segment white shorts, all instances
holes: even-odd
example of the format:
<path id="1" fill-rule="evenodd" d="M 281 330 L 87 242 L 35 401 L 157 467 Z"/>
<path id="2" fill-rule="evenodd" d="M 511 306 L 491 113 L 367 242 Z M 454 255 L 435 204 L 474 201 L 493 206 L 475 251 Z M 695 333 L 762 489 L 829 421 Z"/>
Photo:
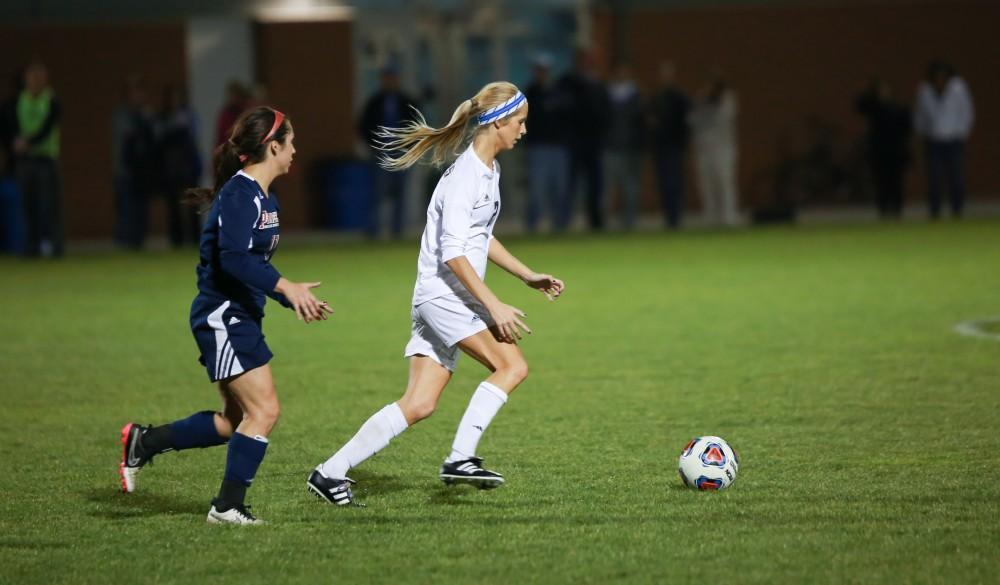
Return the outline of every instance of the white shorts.
<path id="1" fill-rule="evenodd" d="M 429 300 L 412 308 L 412 334 L 404 352 L 404 357 L 411 357 L 418 354 L 430 357 L 450 371 L 454 371 L 460 350 L 457 345 L 461 341 L 486 329 L 494 324 L 486 308 L 476 300 L 471 298 L 462 299 L 452 294 Z"/>

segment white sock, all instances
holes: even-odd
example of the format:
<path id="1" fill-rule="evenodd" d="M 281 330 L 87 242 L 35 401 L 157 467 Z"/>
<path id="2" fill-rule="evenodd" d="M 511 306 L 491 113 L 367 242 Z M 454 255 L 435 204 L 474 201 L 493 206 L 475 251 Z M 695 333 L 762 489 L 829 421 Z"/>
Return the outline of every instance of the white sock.
<path id="1" fill-rule="evenodd" d="M 358 465 L 388 445 L 391 440 L 407 429 L 408 425 L 405 416 L 395 401 L 374 414 L 364 423 L 353 437 L 320 467 L 321 472 L 328 478 L 341 479 L 345 478 L 348 470 Z"/>
<path id="2" fill-rule="evenodd" d="M 475 457 L 478 443 L 482 435 L 499 410 L 507 402 L 507 394 L 495 385 L 484 381 L 478 387 L 472 397 L 465 413 L 459 424 L 453 444 L 451 453 L 447 459 L 448 463 Z"/>

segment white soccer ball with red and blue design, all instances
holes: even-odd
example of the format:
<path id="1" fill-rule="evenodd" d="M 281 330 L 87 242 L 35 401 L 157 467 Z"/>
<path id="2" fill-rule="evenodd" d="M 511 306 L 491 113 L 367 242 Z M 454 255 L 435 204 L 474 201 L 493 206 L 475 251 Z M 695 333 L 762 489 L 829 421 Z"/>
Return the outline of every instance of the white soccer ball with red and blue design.
<path id="1" fill-rule="evenodd" d="M 678 465 L 678 470 L 682 480 L 687 487 L 704 491 L 725 489 L 735 481 L 739 467 L 739 459 L 736 453 L 724 439 L 714 436 L 694 437 L 685 447 L 680 454 Z"/>

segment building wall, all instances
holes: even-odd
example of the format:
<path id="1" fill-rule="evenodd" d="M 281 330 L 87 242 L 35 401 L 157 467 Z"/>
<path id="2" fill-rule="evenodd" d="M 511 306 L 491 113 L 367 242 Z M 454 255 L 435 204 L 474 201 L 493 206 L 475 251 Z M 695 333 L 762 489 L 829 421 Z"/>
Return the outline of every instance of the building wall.
<path id="1" fill-rule="evenodd" d="M 177 24 L 154 24 L 23 27 L 0 26 L 0 80 L 5 82 L 33 58 L 40 58 L 48 67 L 52 84 L 63 106 L 61 155 L 66 233 L 69 238 L 107 238 L 111 236 L 115 217 L 111 152 L 111 115 L 120 102 L 125 81 L 130 74 L 144 75 L 153 98 L 159 100 L 160 89 L 166 84 L 186 85 L 184 25 Z M 159 206 L 154 206 L 154 230 L 162 230 L 163 221 Z M 9 94 L 9 85 L 5 83 L 3 95 Z"/>
<path id="2" fill-rule="evenodd" d="M 351 23 L 347 21 L 332 22 L 259 24 L 256 29 L 257 77 L 267 88 L 270 103 L 288 113 L 293 125 L 297 152 L 290 174 L 274 184 L 281 201 L 283 227 L 318 227 L 322 224 L 316 168 L 323 160 L 352 155 L 356 136 L 353 99 L 353 76 L 351 44 Z"/>
<path id="3" fill-rule="evenodd" d="M 904 102 L 910 105 L 928 60 L 938 57 L 953 63 L 970 85 L 977 108 L 975 129 L 968 145 L 967 166 L 970 194 L 981 197 L 1000 195 L 1000 167 L 993 162 L 1000 157 L 1000 90 L 1000 53 L 994 46 L 995 24 L 1000 21 L 1000 3 L 960 0 L 949 2 L 871 1 L 867 2 L 730 6 L 711 8 L 635 8 L 627 13 L 628 52 L 644 88 L 654 88 L 658 64 L 665 59 L 676 63 L 680 85 L 691 91 L 704 84 L 708 69 L 723 68 L 740 98 L 740 181 L 745 205 L 764 205 L 773 199 L 775 170 L 782 161 L 803 154 L 818 133 L 828 133 L 836 160 L 849 161 L 864 130 L 863 120 L 852 110 L 855 97 L 874 75 L 888 79 Z M 908 175 L 908 200 L 924 199 L 923 167 L 919 148 L 914 148 L 915 162 Z M 612 46 L 613 17 L 609 11 L 596 12 L 595 41 L 604 49 Z M 851 200 L 849 192 L 828 193 L 816 204 Z M 656 207 L 653 183 L 647 179 L 647 206 Z"/>
<path id="4" fill-rule="evenodd" d="M 283 226 L 294 229 L 319 224 L 312 212 L 316 206 L 315 185 L 309 181 L 314 163 L 325 158 L 350 154 L 354 139 L 353 121 L 350 22 L 258 24 L 252 29 L 253 43 L 240 45 L 257 55 L 241 55 L 230 69 L 209 58 L 212 75 L 197 75 L 208 57 L 190 54 L 212 37 L 204 21 L 198 21 L 194 36 L 184 23 L 151 24 L 0 26 L 0 82 L 5 82 L 33 58 L 39 58 L 49 67 L 52 84 L 63 105 L 61 162 L 67 237 L 71 239 L 104 239 L 112 237 L 115 215 L 111 152 L 111 115 L 121 100 L 124 83 L 130 75 L 140 74 L 146 79 L 152 101 L 159 105 L 161 89 L 167 83 L 189 88 L 189 75 L 198 87 L 191 87 L 196 97 L 207 92 L 219 94 L 229 78 L 246 79 L 248 65 L 269 90 L 269 102 L 285 110 L 295 124 L 299 152 L 291 175 L 274 183 L 282 196 Z M 157 197 L 150 207 L 151 235 L 165 233 L 165 208 Z M 215 117 L 222 100 L 199 108 L 202 129 L 214 137 Z M 209 151 L 204 151 L 206 174 L 211 172 Z M 6 97 L 7 87 L 0 86 L 0 97 Z"/>

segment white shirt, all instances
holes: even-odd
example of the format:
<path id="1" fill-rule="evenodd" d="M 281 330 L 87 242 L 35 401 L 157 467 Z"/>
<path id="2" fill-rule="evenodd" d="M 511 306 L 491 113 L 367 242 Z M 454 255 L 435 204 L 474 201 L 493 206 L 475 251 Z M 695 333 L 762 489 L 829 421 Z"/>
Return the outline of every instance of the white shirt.
<path id="1" fill-rule="evenodd" d="M 704 103 L 694 106 L 688 116 L 688 123 L 692 130 L 695 145 L 700 149 L 727 148 L 734 148 L 736 144 L 736 122 L 738 110 L 737 99 L 734 92 L 726 90 L 716 103 Z"/>
<path id="2" fill-rule="evenodd" d="M 970 134 L 974 118 L 973 102 L 967 85 L 960 77 L 954 76 L 947 83 L 940 96 L 927 81 L 923 82 L 918 89 L 917 100 L 914 116 L 914 125 L 918 133 L 925 138 L 941 141 L 966 139 Z"/>
<path id="3" fill-rule="evenodd" d="M 422 236 L 413 299 L 413 306 L 450 294 L 469 294 L 465 288 L 447 265 L 446 261 L 465 255 L 479 277 L 484 280 L 488 257 L 489 242 L 501 206 L 499 188 L 500 168 L 495 160 L 491 169 L 480 160 L 471 146 L 458 158 L 439 180 L 427 209 L 426 225 Z"/>

